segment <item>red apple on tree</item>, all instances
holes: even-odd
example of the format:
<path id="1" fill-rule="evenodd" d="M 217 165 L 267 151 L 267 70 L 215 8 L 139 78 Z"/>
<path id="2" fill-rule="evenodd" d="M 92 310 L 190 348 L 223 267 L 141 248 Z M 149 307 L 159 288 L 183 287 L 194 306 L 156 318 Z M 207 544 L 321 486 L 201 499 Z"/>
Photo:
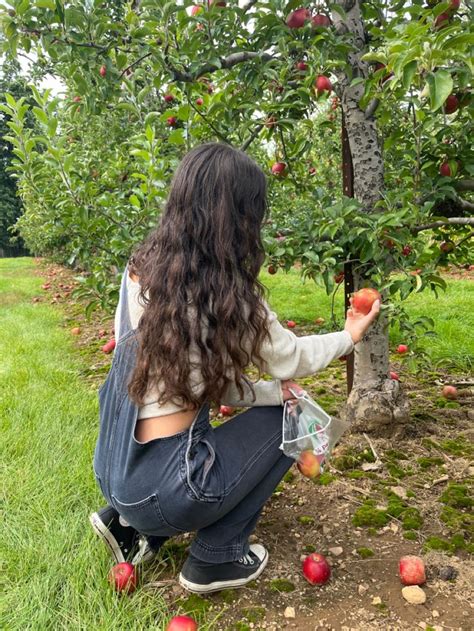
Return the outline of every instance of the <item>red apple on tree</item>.
<path id="1" fill-rule="evenodd" d="M 196 99 L 196 105 L 199 107 L 203 105 L 204 104 L 204 100 L 200 97 Z"/>
<path id="2" fill-rule="evenodd" d="M 131 593 L 136 590 L 137 580 L 137 573 L 134 564 L 123 562 L 113 566 L 109 572 L 108 579 L 117 592 L 122 592 Z"/>
<path id="3" fill-rule="evenodd" d="M 310 12 L 305 8 L 299 8 L 288 15 L 286 22 L 287 26 L 292 29 L 295 29 L 303 27 L 306 21 L 310 16 Z"/>
<path id="4" fill-rule="evenodd" d="M 447 399 L 454 400 L 458 398 L 457 388 L 454 386 L 449 385 L 445 385 L 442 390 L 442 395 Z"/>
<path id="5" fill-rule="evenodd" d="M 194 5 L 191 10 L 191 14 L 192 16 L 196 16 L 197 15 L 203 11 L 203 7 L 200 5 Z"/>
<path id="6" fill-rule="evenodd" d="M 177 121 L 176 117 L 172 116 L 170 117 L 168 117 L 166 121 L 168 126 L 172 127 L 176 126 L 177 122 Z"/>
<path id="7" fill-rule="evenodd" d="M 107 69 L 105 65 L 102 65 L 99 70 L 99 73 L 101 77 L 105 77 L 107 73 Z"/>
<path id="8" fill-rule="evenodd" d="M 78 103 L 82 102 L 81 101 L 81 97 L 77 95 L 73 97 L 73 102 Z"/>
<path id="9" fill-rule="evenodd" d="M 176 616 L 171 619 L 166 628 L 166 631 L 198 631 L 198 626 L 195 620 L 188 616 Z"/>
<path id="10" fill-rule="evenodd" d="M 451 177 L 452 176 L 452 172 L 449 163 L 445 160 L 446 161 L 442 162 L 439 168 L 439 172 L 441 176 L 447 177 Z"/>
<path id="11" fill-rule="evenodd" d="M 328 27 L 331 25 L 331 21 L 326 15 L 317 13 L 311 19 L 312 26 L 315 28 L 320 27 Z"/>
<path id="12" fill-rule="evenodd" d="M 174 101 L 175 97 L 173 94 L 169 93 L 168 93 L 164 95 L 164 98 L 165 102 L 169 103 Z"/>
<path id="13" fill-rule="evenodd" d="M 320 464 L 316 456 L 312 450 L 304 450 L 299 456 L 297 463 L 297 467 L 300 472 L 306 477 L 313 479 L 320 475 Z"/>
<path id="14" fill-rule="evenodd" d="M 459 8 L 460 4 L 460 0 L 451 0 L 448 10 L 450 12 L 456 12 Z"/>
<path id="15" fill-rule="evenodd" d="M 402 255 L 404 256 L 408 256 L 411 254 L 412 250 L 411 246 L 407 245 L 403 247 L 402 251 Z"/>
<path id="16" fill-rule="evenodd" d="M 274 175 L 278 176 L 282 176 L 285 174 L 286 168 L 286 164 L 283 162 L 277 162 L 272 165 L 271 170 Z"/>
<path id="17" fill-rule="evenodd" d="M 426 580 L 425 568 L 423 560 L 419 557 L 412 555 L 408 555 L 401 558 L 399 562 L 399 573 L 401 580 L 404 585 L 422 585 Z"/>
<path id="18" fill-rule="evenodd" d="M 334 282 L 337 284 L 340 284 L 344 279 L 344 271 L 340 271 L 333 275 Z"/>
<path id="19" fill-rule="evenodd" d="M 277 270 L 275 266 L 274 265 L 270 265 L 267 270 L 269 274 L 273 275 L 277 273 Z"/>
<path id="20" fill-rule="evenodd" d="M 301 61 L 298 61 L 295 66 L 298 71 L 304 72 L 308 70 L 308 66 L 305 62 Z"/>
<path id="21" fill-rule="evenodd" d="M 318 553 L 312 553 L 303 560 L 302 567 L 303 574 L 306 580 L 313 585 L 320 584 L 324 584 L 329 580 L 331 573 L 331 569 L 329 564 L 324 556 Z"/>
<path id="22" fill-rule="evenodd" d="M 459 106 L 459 100 L 456 95 L 452 94 L 450 94 L 446 99 L 445 103 L 444 104 L 444 112 L 447 114 L 451 114 L 458 110 Z"/>
<path id="23" fill-rule="evenodd" d="M 332 85 L 329 79 L 324 75 L 319 75 L 316 79 L 315 84 L 317 95 L 319 96 L 325 92 L 329 94 L 332 90 Z"/>
<path id="24" fill-rule="evenodd" d="M 451 252 L 455 249 L 455 245 L 452 241 L 448 240 L 444 241 L 440 244 L 440 249 L 443 253 L 447 254 Z"/>
<path id="25" fill-rule="evenodd" d="M 440 29 L 445 27 L 448 26 L 450 19 L 450 15 L 447 13 L 440 13 L 435 20 L 434 25 L 436 29 Z"/>
<path id="26" fill-rule="evenodd" d="M 372 288 L 364 288 L 357 291 L 353 294 L 352 301 L 352 306 L 355 310 L 360 312 L 366 315 L 371 311 L 372 306 L 376 300 L 381 300 L 381 295 L 376 289 Z"/>

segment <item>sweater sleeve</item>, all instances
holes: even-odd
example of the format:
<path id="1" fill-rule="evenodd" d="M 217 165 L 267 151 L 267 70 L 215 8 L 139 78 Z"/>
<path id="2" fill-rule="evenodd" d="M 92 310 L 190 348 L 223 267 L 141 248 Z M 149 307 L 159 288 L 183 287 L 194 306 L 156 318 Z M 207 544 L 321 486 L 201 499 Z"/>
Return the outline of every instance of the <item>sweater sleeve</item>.
<path id="1" fill-rule="evenodd" d="M 276 314 L 267 307 L 270 338 L 265 341 L 261 349 L 261 355 L 263 362 L 259 367 L 263 371 L 275 378 L 282 380 L 298 378 L 308 376 L 322 370 L 331 363 L 334 359 L 352 352 L 354 345 L 350 334 L 346 331 L 317 335 L 297 336 L 291 331 L 283 327 L 279 322 Z"/>
<path id="2" fill-rule="evenodd" d="M 261 380 L 252 383 L 255 394 L 255 400 L 253 397 L 252 391 L 247 382 L 244 382 L 244 397 L 242 398 L 234 382 L 231 382 L 227 387 L 221 399 L 220 403 L 224 405 L 229 405 L 237 407 L 275 406 L 283 405 L 283 397 L 280 380 L 272 380 L 270 381 Z"/>

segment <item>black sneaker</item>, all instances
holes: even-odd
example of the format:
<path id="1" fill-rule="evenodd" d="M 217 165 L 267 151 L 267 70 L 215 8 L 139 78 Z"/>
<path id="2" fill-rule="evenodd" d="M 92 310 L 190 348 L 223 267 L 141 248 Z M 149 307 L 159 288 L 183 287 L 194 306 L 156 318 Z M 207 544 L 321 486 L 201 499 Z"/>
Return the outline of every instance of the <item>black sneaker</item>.
<path id="1" fill-rule="evenodd" d="M 145 561 L 151 560 L 156 554 L 168 537 L 147 536 L 142 535 L 121 518 L 118 512 L 112 506 L 107 506 L 91 514 L 89 518 L 93 529 L 107 546 L 115 560 L 118 563 L 129 561 L 135 565 Z"/>
<path id="2" fill-rule="evenodd" d="M 269 555 L 266 549 L 260 544 L 252 544 L 248 554 L 236 561 L 219 564 L 203 562 L 191 555 L 186 559 L 179 577 L 179 582 L 186 590 L 196 593 L 206 593 L 228 588 L 234 588 L 241 587 L 260 576 L 267 564 Z"/>

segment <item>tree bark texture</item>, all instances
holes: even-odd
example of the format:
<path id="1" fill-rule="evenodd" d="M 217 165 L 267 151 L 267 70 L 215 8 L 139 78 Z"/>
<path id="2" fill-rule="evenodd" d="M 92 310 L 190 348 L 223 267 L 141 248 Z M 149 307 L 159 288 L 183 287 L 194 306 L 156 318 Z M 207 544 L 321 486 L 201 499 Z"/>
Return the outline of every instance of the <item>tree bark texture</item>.
<path id="1" fill-rule="evenodd" d="M 384 184 L 384 173 L 381 141 L 377 133 L 376 121 L 359 107 L 359 103 L 364 91 L 363 84 L 350 85 L 354 78 L 367 78 L 369 71 L 368 64 L 360 59 L 367 50 L 365 30 L 360 8 L 361 0 L 336 0 L 346 13 L 344 18 L 334 11 L 332 16 L 337 32 L 351 38 L 355 50 L 347 57 L 352 73 L 338 72 L 338 89 L 348 137 L 353 169 L 353 195 L 363 206 L 363 212 L 370 213 L 375 211 L 375 204 L 380 199 Z M 361 342 L 355 347 L 354 383 L 346 405 L 345 415 L 353 430 L 389 435 L 400 434 L 404 425 L 409 419 L 409 403 L 398 382 L 388 378 L 389 364 L 388 321 L 382 313 Z M 363 274 L 355 270 L 354 275 L 354 289 L 360 288 L 364 282 Z"/>

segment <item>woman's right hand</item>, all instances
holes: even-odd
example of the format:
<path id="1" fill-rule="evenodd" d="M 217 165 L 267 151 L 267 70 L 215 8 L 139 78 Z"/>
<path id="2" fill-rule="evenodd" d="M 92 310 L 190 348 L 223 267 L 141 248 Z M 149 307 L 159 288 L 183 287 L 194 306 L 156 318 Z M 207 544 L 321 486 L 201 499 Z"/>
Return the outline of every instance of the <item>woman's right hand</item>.
<path id="1" fill-rule="evenodd" d="M 370 312 L 366 315 L 357 310 L 353 307 L 352 298 L 350 300 L 351 308 L 348 309 L 347 313 L 347 317 L 344 329 L 350 333 L 354 344 L 358 343 L 364 336 L 373 321 L 377 318 L 380 311 L 380 300 L 376 300 L 373 304 Z"/>

